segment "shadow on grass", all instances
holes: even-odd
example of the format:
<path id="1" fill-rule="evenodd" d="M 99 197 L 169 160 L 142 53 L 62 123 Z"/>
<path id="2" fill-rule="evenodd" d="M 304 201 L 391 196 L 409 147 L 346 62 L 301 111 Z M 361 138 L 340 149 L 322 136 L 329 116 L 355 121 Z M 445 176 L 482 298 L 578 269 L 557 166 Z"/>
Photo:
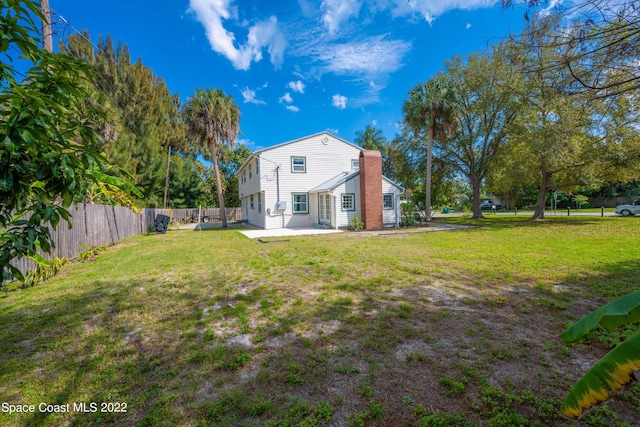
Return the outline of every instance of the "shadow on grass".
<path id="1" fill-rule="evenodd" d="M 143 282 L 120 282 L 98 281 L 87 286 L 87 290 L 73 289 L 53 299 L 43 298 L 40 302 L 0 308 L 0 324 L 5 325 L 0 331 L 0 388 L 3 400 L 12 404 L 36 405 L 35 413 L 22 415 L 0 413 L 0 425 L 40 426 L 59 425 L 68 420 L 74 425 L 141 425 L 180 424 L 183 416 L 174 406 L 181 393 L 180 384 L 190 378 L 201 363 L 198 352 L 202 347 L 201 319 L 203 295 L 184 286 Z M 221 366 L 233 355 L 219 354 L 215 362 Z M 40 403 L 60 406 L 50 408 L 52 412 L 39 412 Z M 45 292 L 53 290 L 41 286 L 20 292 Z M 225 276 L 211 279 L 226 282 Z"/>
<path id="2" fill-rule="evenodd" d="M 474 219 L 470 217 L 449 218 L 445 218 L 434 220 L 435 223 L 440 222 L 458 224 L 471 225 L 488 229 L 498 230 L 523 228 L 524 229 L 530 229 L 543 228 L 553 226 L 587 226 L 596 224 L 600 221 L 607 220 L 611 218 L 601 218 L 569 217 L 549 217 L 542 220 L 533 220 L 529 217 L 499 215 L 501 216 L 487 216 L 483 219 Z"/>
<path id="3" fill-rule="evenodd" d="M 463 289 L 435 286 L 430 279 L 401 283 L 387 277 L 368 277 L 352 283 L 334 283 L 325 275 L 325 294 L 297 287 L 240 289 L 240 282 L 219 273 L 200 283 L 170 283 L 146 281 L 98 281 L 60 292 L 44 284 L 0 308 L 0 392 L 7 401 L 26 404 L 87 402 L 127 402 L 127 413 L 91 413 L 14 415 L 0 414 L 0 422 L 15 425 L 59 425 L 68 420 L 75 425 L 157 425 L 162 424 L 223 425 L 425 425 L 497 425 L 569 425 L 558 413 L 561 398 L 602 350 L 585 346 L 566 348 L 558 337 L 568 321 L 581 316 L 611 294 L 623 294 L 639 283 L 640 260 L 595 265 L 590 275 L 571 272 L 558 284 L 560 289 L 508 286 L 493 295 L 475 287 L 471 276 Z M 629 393 L 610 404 L 618 422 L 635 422 L 634 405 L 640 395 Z M 496 221 L 496 227 L 539 227 L 545 225 L 528 221 Z M 41 298 L 27 295 L 33 292 L 44 293 Z"/>

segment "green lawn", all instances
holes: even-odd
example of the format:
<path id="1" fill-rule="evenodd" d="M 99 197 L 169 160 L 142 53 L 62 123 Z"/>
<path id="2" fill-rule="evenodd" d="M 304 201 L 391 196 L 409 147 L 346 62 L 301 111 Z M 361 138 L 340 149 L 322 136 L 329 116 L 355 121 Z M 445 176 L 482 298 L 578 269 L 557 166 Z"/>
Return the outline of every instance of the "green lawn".
<path id="1" fill-rule="evenodd" d="M 462 218 L 446 220 L 480 226 L 466 230 L 387 235 L 357 233 L 289 238 L 265 244 L 248 239 L 235 230 L 181 231 L 135 237 L 101 253 L 93 262 L 68 264 L 56 278 L 32 288 L 0 292 L 0 404 L 35 405 L 35 413 L 9 414 L 0 406 L 0 425 L 81 425 L 357 426 L 578 425 L 558 415 L 563 396 L 582 374 L 622 336 L 601 332 L 593 343 L 566 347 L 558 336 L 566 326 L 599 305 L 640 286 L 640 218 L 563 217 L 533 223 L 522 217 L 497 216 L 480 222 Z M 632 425 L 640 418 L 640 385 L 635 384 L 584 417 L 579 425 Z M 54 405 L 48 409 L 71 412 L 39 413 L 39 403 Z M 86 403 L 87 412 L 80 412 L 80 403 Z"/>

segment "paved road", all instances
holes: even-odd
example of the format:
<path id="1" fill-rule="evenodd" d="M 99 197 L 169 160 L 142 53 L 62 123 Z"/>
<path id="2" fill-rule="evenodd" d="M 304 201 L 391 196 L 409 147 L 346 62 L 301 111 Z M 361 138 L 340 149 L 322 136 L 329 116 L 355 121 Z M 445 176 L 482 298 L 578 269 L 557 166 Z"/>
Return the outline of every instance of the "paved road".
<path id="1" fill-rule="evenodd" d="M 508 216 L 513 216 L 515 215 L 525 217 L 532 217 L 535 211 L 518 211 L 517 214 L 513 211 L 498 211 L 495 215 Z M 570 216 L 587 216 L 600 217 L 602 216 L 601 212 L 582 212 L 575 210 L 571 210 Z M 435 218 L 443 218 L 461 216 L 465 214 L 461 212 L 452 212 L 448 214 L 436 213 L 432 216 Z M 545 213 L 545 217 L 562 216 L 567 216 L 567 210 L 557 210 L 556 212 L 548 210 Z M 612 212 L 604 212 L 604 217 L 612 217 L 621 216 Z M 486 217 L 490 217 L 494 215 L 490 211 L 484 210 L 483 213 Z"/>

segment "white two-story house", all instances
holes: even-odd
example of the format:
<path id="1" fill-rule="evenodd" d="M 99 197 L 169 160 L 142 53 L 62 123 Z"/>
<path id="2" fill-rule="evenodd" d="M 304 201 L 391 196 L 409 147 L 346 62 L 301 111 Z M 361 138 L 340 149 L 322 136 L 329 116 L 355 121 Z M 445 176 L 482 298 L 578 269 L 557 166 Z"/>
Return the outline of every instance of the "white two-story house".
<path id="1" fill-rule="evenodd" d="M 366 229 L 376 229 L 399 226 L 400 220 L 400 195 L 403 189 L 382 175 L 381 155 L 378 151 L 364 150 L 360 147 L 327 132 L 317 134 L 276 145 L 253 153 L 238 170 L 239 194 L 242 204 L 243 217 L 249 223 L 266 229 L 311 227 L 344 228 L 351 227 L 355 214 L 363 221 Z"/>

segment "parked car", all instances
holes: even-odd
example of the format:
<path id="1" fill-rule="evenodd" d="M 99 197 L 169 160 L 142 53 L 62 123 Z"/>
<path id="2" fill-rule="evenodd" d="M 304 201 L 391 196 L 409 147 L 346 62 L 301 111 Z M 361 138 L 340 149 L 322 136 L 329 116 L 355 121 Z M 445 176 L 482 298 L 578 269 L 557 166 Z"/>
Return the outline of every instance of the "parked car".
<path id="1" fill-rule="evenodd" d="M 634 204 L 621 205 L 616 207 L 615 212 L 617 214 L 619 214 L 623 216 L 628 216 L 633 215 L 640 214 L 640 198 L 633 203 Z"/>
<path id="2" fill-rule="evenodd" d="M 481 209 L 492 209 L 492 208 L 494 205 L 496 209 L 499 210 L 502 208 L 501 204 L 497 203 L 495 203 L 491 200 L 487 200 L 489 199 L 485 200 L 482 200 L 481 203 Z"/>

